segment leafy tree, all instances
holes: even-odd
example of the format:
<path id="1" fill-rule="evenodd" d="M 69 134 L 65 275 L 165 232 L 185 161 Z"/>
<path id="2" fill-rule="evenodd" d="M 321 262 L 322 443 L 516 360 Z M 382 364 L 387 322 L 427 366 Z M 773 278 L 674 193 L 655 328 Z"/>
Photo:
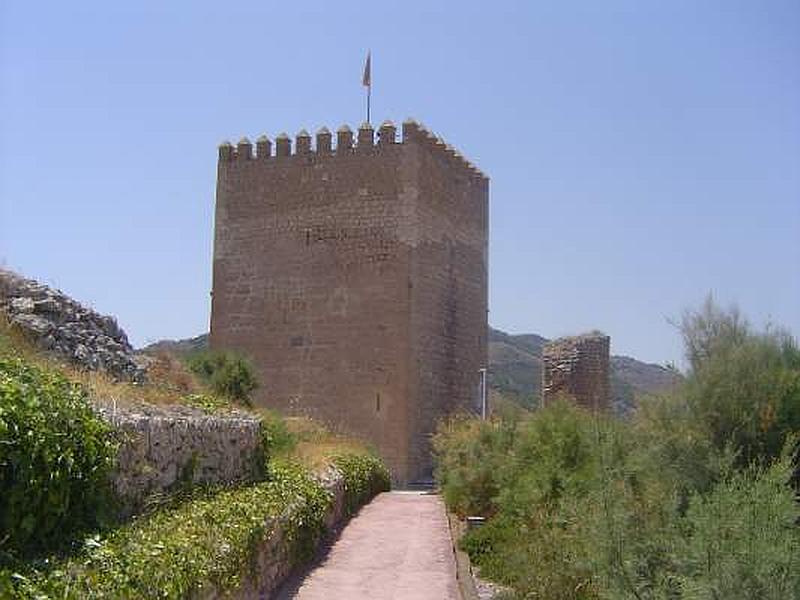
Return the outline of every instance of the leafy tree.
<path id="1" fill-rule="evenodd" d="M 780 454 L 788 434 L 800 430 L 800 351 L 794 338 L 782 329 L 768 328 L 762 332 L 755 332 L 735 307 L 725 311 L 708 298 L 700 310 L 685 312 L 681 328 L 691 369 L 682 392 L 690 417 L 703 427 L 713 443 L 720 449 L 730 444 L 739 455 L 740 464 L 746 464 L 754 460 L 769 461 Z"/>

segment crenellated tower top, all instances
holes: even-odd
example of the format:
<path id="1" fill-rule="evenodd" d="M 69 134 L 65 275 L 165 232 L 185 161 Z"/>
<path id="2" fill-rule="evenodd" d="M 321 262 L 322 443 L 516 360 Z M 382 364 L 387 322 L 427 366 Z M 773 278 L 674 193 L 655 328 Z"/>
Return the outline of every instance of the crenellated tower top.
<path id="1" fill-rule="evenodd" d="M 485 174 L 440 137 L 436 136 L 423 125 L 412 119 L 407 119 L 402 124 L 402 138 L 397 141 L 397 127 L 389 120 L 383 121 L 376 132 L 370 123 L 362 123 L 355 134 L 349 126 L 344 124 L 337 129 L 334 143 L 333 136 L 327 127 L 321 127 L 316 133 L 313 146 L 311 136 L 304 128 L 295 136 L 293 152 L 291 138 L 284 132 L 275 137 L 275 153 L 272 152 L 272 141 L 265 135 L 261 135 L 256 142 L 255 152 L 252 144 L 247 137 L 243 137 L 236 146 L 225 140 L 219 147 L 219 163 L 226 163 L 237 161 L 265 161 L 279 158 L 296 157 L 307 160 L 316 156 L 345 156 L 355 154 L 359 155 L 380 153 L 394 146 L 405 144 L 415 144 L 425 147 L 435 156 L 439 156 L 456 168 L 464 172 L 471 178 L 478 180 L 488 179 Z"/>

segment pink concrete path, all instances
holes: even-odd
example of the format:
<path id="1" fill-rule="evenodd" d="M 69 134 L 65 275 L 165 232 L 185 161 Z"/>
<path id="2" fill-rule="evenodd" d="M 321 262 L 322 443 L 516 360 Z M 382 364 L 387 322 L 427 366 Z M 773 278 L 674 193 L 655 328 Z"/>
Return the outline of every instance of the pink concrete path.
<path id="1" fill-rule="evenodd" d="M 291 591 L 281 597 L 310 600 L 458 600 L 460 597 L 456 580 L 456 566 L 444 504 L 439 496 L 414 492 L 389 492 L 381 494 L 363 508 L 345 527 L 321 563 L 305 576 Z"/>

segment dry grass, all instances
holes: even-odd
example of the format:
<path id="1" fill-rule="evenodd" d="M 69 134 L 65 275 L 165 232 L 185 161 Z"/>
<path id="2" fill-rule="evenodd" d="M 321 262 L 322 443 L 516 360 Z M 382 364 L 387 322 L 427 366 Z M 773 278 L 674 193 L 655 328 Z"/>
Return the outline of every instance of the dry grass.
<path id="1" fill-rule="evenodd" d="M 287 429 L 295 440 L 295 444 L 290 452 L 290 456 L 313 470 L 319 470 L 330 464 L 330 458 L 338 454 L 347 453 L 354 453 L 361 454 L 371 452 L 371 447 L 364 441 L 339 433 L 333 432 L 317 422 L 307 417 L 285 417 L 284 421 Z"/>
<path id="2" fill-rule="evenodd" d="M 186 403 L 190 394 L 211 394 L 198 377 L 191 373 L 180 359 L 170 353 L 158 353 L 149 356 L 153 362 L 148 369 L 148 384 L 138 384 L 117 381 L 103 372 L 82 370 L 67 362 L 40 350 L 15 328 L 11 326 L 0 312 L 0 353 L 10 351 L 22 355 L 28 360 L 45 368 L 59 370 L 69 379 L 84 386 L 95 400 L 102 403 L 170 405 Z M 321 469 L 330 464 L 330 457 L 343 453 L 364 453 L 374 451 L 366 442 L 331 430 L 307 417 L 282 417 L 266 409 L 253 409 L 265 419 L 281 420 L 292 442 L 287 452 L 288 456 L 315 470 Z"/>
<path id="3" fill-rule="evenodd" d="M 0 352 L 13 352 L 21 355 L 27 360 L 44 368 L 59 370 L 69 379 L 84 386 L 93 398 L 101 401 L 121 404 L 132 403 L 145 403 L 159 405 L 181 404 L 187 394 L 207 394 L 208 390 L 202 384 L 177 357 L 164 353 L 151 356 L 152 363 L 148 370 L 148 384 L 139 384 L 116 380 L 104 372 L 82 369 L 54 355 L 42 351 L 16 328 L 10 325 L 4 315 L 0 312 Z"/>

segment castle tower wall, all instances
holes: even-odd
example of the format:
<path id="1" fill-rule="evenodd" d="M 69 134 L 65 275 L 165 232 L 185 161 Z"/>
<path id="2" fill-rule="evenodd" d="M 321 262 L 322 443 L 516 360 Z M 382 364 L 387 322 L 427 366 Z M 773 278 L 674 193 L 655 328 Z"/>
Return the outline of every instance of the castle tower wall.
<path id="1" fill-rule="evenodd" d="M 592 410 L 607 410 L 610 405 L 610 337 L 600 334 L 587 334 L 582 336 L 562 338 L 545 344 L 543 351 L 543 377 L 542 393 L 544 406 L 561 396 L 567 396 L 579 405 Z"/>
<path id="2" fill-rule="evenodd" d="M 317 138 L 317 148 L 310 148 L 310 135 L 301 132 L 292 155 L 288 136 L 276 137 L 276 156 L 270 155 L 270 144 L 259 143 L 254 157 L 250 144 L 220 146 L 217 191 L 211 331 L 211 347 L 238 350 L 252 358 L 262 382 L 255 402 L 287 414 L 308 415 L 372 442 L 387 460 L 396 481 L 401 484 L 429 474 L 431 465 L 429 439 L 438 418 L 455 409 L 473 410 L 477 401 L 477 370 L 486 363 L 488 179 L 413 123 L 404 125 L 403 142 L 395 143 L 394 127 L 389 122 L 381 126 L 376 144 L 372 127 L 359 127 L 357 144 L 348 128 L 338 129 L 336 150 L 326 129 Z"/>

